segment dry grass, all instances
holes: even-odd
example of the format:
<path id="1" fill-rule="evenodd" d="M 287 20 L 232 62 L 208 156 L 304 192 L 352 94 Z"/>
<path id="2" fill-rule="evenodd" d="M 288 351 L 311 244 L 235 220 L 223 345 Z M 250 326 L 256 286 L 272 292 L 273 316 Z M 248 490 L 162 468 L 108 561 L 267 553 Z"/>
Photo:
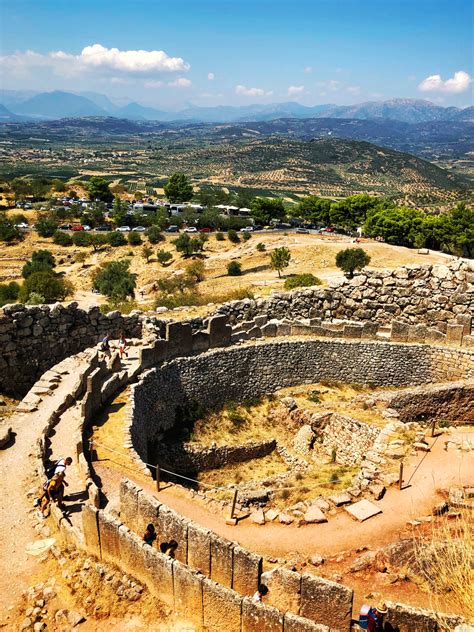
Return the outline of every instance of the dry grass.
<path id="1" fill-rule="evenodd" d="M 468 621 L 474 621 L 474 561 L 473 538 L 473 518 L 469 511 L 463 511 L 460 519 L 454 523 L 445 519 L 438 520 L 432 524 L 431 533 L 426 537 L 416 537 L 415 542 L 416 563 L 423 582 L 423 587 L 429 595 L 431 608 L 437 613 L 449 604 L 458 612 L 462 612 Z M 448 631 L 452 629 L 438 616 L 438 623 L 439 629 Z"/>

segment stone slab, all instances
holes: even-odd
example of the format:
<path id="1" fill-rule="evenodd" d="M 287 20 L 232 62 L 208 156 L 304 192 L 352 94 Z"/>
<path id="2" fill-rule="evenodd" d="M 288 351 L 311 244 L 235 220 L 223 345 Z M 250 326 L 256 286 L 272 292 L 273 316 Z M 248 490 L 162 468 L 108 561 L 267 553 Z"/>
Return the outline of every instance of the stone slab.
<path id="1" fill-rule="evenodd" d="M 233 547 L 232 543 L 214 534 L 211 538 L 211 579 L 216 582 L 226 587 L 231 588 L 232 586 L 233 552 Z"/>
<path id="2" fill-rule="evenodd" d="M 208 577 L 211 575 L 211 551 L 210 549 L 211 535 L 210 531 L 191 522 L 188 525 L 188 553 L 187 564 L 194 569 L 199 571 Z"/>
<path id="3" fill-rule="evenodd" d="M 327 522 L 327 518 L 320 508 L 316 505 L 311 505 L 308 509 L 304 515 L 304 520 L 309 523 L 322 523 Z"/>
<path id="4" fill-rule="evenodd" d="M 326 624 L 330 621 L 331 629 L 338 632 L 347 632 L 350 627 L 353 603 L 353 591 L 345 586 L 325 579 L 308 574 L 302 575 L 301 592 L 301 602 L 300 615 L 317 623 Z"/>
<path id="5" fill-rule="evenodd" d="M 233 590 L 243 595 L 247 595 L 251 596 L 257 590 L 262 569 L 263 562 L 262 557 L 239 546 L 234 546 L 233 553 L 233 575 L 232 586 Z"/>
<path id="6" fill-rule="evenodd" d="M 353 517 L 359 521 L 362 522 L 381 513 L 382 513 L 382 509 L 373 503 L 366 499 L 363 499 L 349 506 L 345 507 L 345 510 Z"/>
<path id="7" fill-rule="evenodd" d="M 197 626 L 199 630 L 202 629 L 203 601 L 203 578 L 176 560 L 173 564 L 173 577 L 175 608 L 175 612 L 183 618 Z"/>
<path id="8" fill-rule="evenodd" d="M 264 605 L 263 603 L 256 603 L 246 597 L 242 602 L 242 632 L 283 632 L 283 614 L 273 607 Z"/>
<path id="9" fill-rule="evenodd" d="M 350 495 L 346 492 L 342 492 L 340 493 L 334 494 L 330 496 L 328 498 L 330 502 L 337 506 L 341 506 L 352 502 L 352 499 Z"/>
<path id="10" fill-rule="evenodd" d="M 241 628 L 241 615 L 242 597 L 232 590 L 227 589 L 210 580 L 206 579 L 203 582 L 203 624 L 206 632 L 220 632 L 224 629 L 228 632 L 240 632 Z"/>
<path id="11" fill-rule="evenodd" d="M 301 578 L 299 573 L 283 568 L 276 568 L 271 571 L 263 573 L 261 577 L 261 583 L 267 586 L 269 590 L 268 595 L 264 598 L 267 604 L 277 607 L 282 611 L 288 611 L 299 614 L 300 608 Z"/>

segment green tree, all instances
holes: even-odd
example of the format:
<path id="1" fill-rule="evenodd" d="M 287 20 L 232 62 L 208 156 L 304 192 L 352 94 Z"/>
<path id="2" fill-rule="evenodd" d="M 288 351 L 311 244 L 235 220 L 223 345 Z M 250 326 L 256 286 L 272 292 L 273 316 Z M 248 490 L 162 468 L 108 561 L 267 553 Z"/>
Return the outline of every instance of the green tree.
<path id="1" fill-rule="evenodd" d="M 141 236 L 138 232 L 134 231 L 132 231 L 128 233 L 128 243 L 132 246 L 137 246 L 142 244 L 142 241 Z"/>
<path id="2" fill-rule="evenodd" d="M 83 231 L 78 231 L 73 233 L 73 237 L 72 237 L 74 245 L 80 247 L 86 247 L 90 245 L 91 239 L 91 234 L 87 232 Z"/>
<path id="3" fill-rule="evenodd" d="M 63 231 L 59 230 L 56 230 L 53 236 L 53 243 L 60 246 L 71 246 L 73 242 L 71 236 L 67 233 Z"/>
<path id="4" fill-rule="evenodd" d="M 57 192 L 61 193 L 66 191 L 66 186 L 63 180 L 62 180 L 58 178 L 52 180 L 52 186 L 55 192 Z"/>
<path id="5" fill-rule="evenodd" d="M 215 236 L 217 241 L 224 241 L 225 239 L 225 235 L 221 232 L 217 232 Z"/>
<path id="6" fill-rule="evenodd" d="M 106 296 L 110 299 L 117 302 L 126 300 L 130 296 L 134 297 L 134 292 L 136 285 L 136 275 L 129 272 L 130 262 L 126 260 L 108 262 L 99 268 L 93 276 L 93 287 L 102 294 Z"/>
<path id="7" fill-rule="evenodd" d="M 285 247 L 280 247 L 274 249 L 271 254 L 270 259 L 270 264 L 273 269 L 277 270 L 279 278 L 281 276 L 281 271 L 289 266 L 291 255 L 290 250 Z"/>
<path id="8" fill-rule="evenodd" d="M 54 219 L 43 217 L 38 220 L 35 225 L 35 229 L 41 237 L 52 237 L 57 229 L 57 223 Z"/>
<path id="9" fill-rule="evenodd" d="M 152 248 L 150 246 L 146 245 L 144 245 L 141 252 L 142 258 L 145 259 L 146 263 L 148 263 L 151 256 L 152 256 L 153 252 Z"/>
<path id="10" fill-rule="evenodd" d="M 242 274 L 241 263 L 237 261 L 233 260 L 234 261 L 230 261 L 227 265 L 227 274 L 230 276 L 239 276 Z"/>
<path id="11" fill-rule="evenodd" d="M 153 225 L 148 228 L 146 234 L 148 238 L 148 239 L 151 244 L 155 244 L 157 243 L 165 240 L 165 238 L 161 232 L 159 227 L 154 225 Z"/>
<path id="12" fill-rule="evenodd" d="M 0 214 L 0 242 L 13 243 L 11 242 L 22 240 L 23 236 L 20 230 L 16 228 L 12 221 L 11 221 L 2 214 Z"/>
<path id="13" fill-rule="evenodd" d="M 365 194 L 359 194 L 350 196 L 331 206 L 330 211 L 330 222 L 338 226 L 348 229 L 354 229 L 359 226 L 362 226 L 366 220 L 367 214 L 375 209 L 386 207 L 386 203 L 378 198 Z"/>
<path id="14" fill-rule="evenodd" d="M 195 240 L 190 237 L 188 233 L 182 233 L 178 238 L 172 241 L 175 246 L 177 251 L 181 253 L 185 257 L 190 256 L 196 252 L 196 248 L 197 244 Z"/>
<path id="15" fill-rule="evenodd" d="M 3 305 L 16 302 L 19 294 L 20 287 L 18 283 L 13 281 L 9 283 L 0 284 L 0 307 L 3 307 Z"/>
<path id="16" fill-rule="evenodd" d="M 173 257 L 171 253 L 161 249 L 160 248 L 157 252 L 157 259 L 159 263 L 163 266 L 170 262 Z"/>
<path id="17" fill-rule="evenodd" d="M 96 252 L 103 248 L 108 242 L 107 236 L 103 234 L 97 233 L 88 233 L 88 245 L 92 247 L 93 251 Z"/>
<path id="18" fill-rule="evenodd" d="M 34 272 L 26 278 L 20 289 L 19 296 L 20 302 L 27 303 L 32 292 L 44 298 L 44 302 L 49 303 L 64 299 L 73 292 L 73 286 L 69 281 L 58 276 L 50 270 L 48 271 L 40 271 Z"/>
<path id="19" fill-rule="evenodd" d="M 109 234 L 107 238 L 109 244 L 113 247 L 118 247 L 122 246 L 126 244 L 126 240 L 123 234 L 119 232 L 114 231 Z"/>
<path id="20" fill-rule="evenodd" d="M 182 203 L 191 200 L 193 196 L 193 189 L 184 173 L 177 172 L 177 173 L 172 174 L 167 183 L 164 187 L 164 191 L 167 198 L 171 203 Z"/>
<path id="21" fill-rule="evenodd" d="M 196 260 L 187 265 L 185 269 L 185 274 L 193 279 L 197 282 L 202 282 L 205 278 L 205 266 L 204 262 L 200 260 Z"/>
<path id="22" fill-rule="evenodd" d="M 291 209 L 291 214 L 302 219 L 307 222 L 326 225 L 330 223 L 330 212 L 331 204 L 330 200 L 324 199 L 314 195 L 310 195 L 301 199 L 297 205 Z"/>
<path id="23" fill-rule="evenodd" d="M 251 207 L 251 215 L 257 224 L 270 224 L 272 219 L 276 219 L 280 220 L 284 218 L 286 213 L 282 198 L 271 198 L 257 197 L 253 199 Z"/>
<path id="24" fill-rule="evenodd" d="M 109 188 L 109 184 L 107 180 L 99 176 L 92 176 L 89 181 L 87 187 L 89 195 L 92 200 L 99 200 L 103 202 L 110 203 L 113 199 L 113 195 Z"/>
<path id="25" fill-rule="evenodd" d="M 15 202 L 20 202 L 24 200 L 27 196 L 31 194 L 31 189 L 30 185 L 28 181 L 22 178 L 14 178 L 10 183 L 10 188 L 14 195 Z"/>
<path id="26" fill-rule="evenodd" d="M 238 243 L 240 242 L 240 238 L 239 235 L 236 230 L 232 229 L 227 232 L 227 236 L 230 242 L 234 243 Z"/>
<path id="27" fill-rule="evenodd" d="M 348 248 L 338 252 L 336 256 L 336 265 L 342 270 L 349 275 L 349 278 L 352 278 L 356 269 L 361 270 L 370 263 L 371 257 L 361 248 Z"/>
<path id="28" fill-rule="evenodd" d="M 264 252 L 266 251 L 266 247 L 265 243 L 261 242 L 259 242 L 256 247 L 258 252 Z"/>
<path id="29" fill-rule="evenodd" d="M 111 213 L 111 218 L 117 226 L 123 225 L 124 220 L 127 212 L 126 204 L 122 202 L 119 196 L 115 196 L 113 206 Z"/>
<path id="30" fill-rule="evenodd" d="M 24 265 L 22 269 L 22 275 L 24 279 L 28 278 L 32 274 L 36 272 L 45 271 L 52 271 L 55 266 L 55 261 L 54 257 L 50 251 L 46 250 L 33 251 L 32 255 L 31 260 Z"/>
<path id="31" fill-rule="evenodd" d="M 366 221 L 364 227 L 365 234 L 371 237 L 382 237 L 389 244 L 399 245 L 413 247 L 415 238 L 418 234 L 423 232 L 423 226 L 426 221 L 426 217 L 424 213 L 416 209 L 407 208 L 403 207 L 399 208 L 389 207 L 376 207 L 368 212 Z"/>

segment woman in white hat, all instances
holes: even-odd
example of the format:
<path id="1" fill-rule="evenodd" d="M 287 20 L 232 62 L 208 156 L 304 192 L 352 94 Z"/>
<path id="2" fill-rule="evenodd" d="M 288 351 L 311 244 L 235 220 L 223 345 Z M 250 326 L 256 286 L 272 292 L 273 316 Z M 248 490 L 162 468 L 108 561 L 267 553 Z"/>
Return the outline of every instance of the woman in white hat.
<path id="1" fill-rule="evenodd" d="M 378 632 L 383 630 L 383 619 L 385 614 L 387 614 L 388 610 L 386 603 L 384 601 L 380 601 L 376 607 L 371 607 L 368 613 L 368 626 L 367 628 L 368 632 Z"/>

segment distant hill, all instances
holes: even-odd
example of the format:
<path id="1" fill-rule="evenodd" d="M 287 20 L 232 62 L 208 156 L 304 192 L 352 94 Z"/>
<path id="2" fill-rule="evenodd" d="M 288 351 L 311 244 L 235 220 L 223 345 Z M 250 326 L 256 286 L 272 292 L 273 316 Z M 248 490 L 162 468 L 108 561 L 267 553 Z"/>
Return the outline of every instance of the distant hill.
<path id="1" fill-rule="evenodd" d="M 12 122 L 29 121 L 28 117 L 23 116 L 15 114 L 8 109 L 2 104 L 0 102 L 0 123 L 8 122 Z"/>
<path id="2" fill-rule="evenodd" d="M 58 119 L 66 117 L 103 116 L 107 114 L 106 111 L 85 97 L 67 92 L 55 91 L 54 92 L 42 93 L 38 94 L 23 102 L 15 106 L 15 113 L 43 119 Z"/>
<path id="3" fill-rule="evenodd" d="M 2 91 L 5 97 L 2 101 L 0 92 L 0 100 L 14 113 L 44 119 L 52 119 L 68 117 L 105 116 L 116 116 L 133 120 L 170 122 L 175 121 L 220 123 L 270 121 L 282 118 L 338 118 L 362 120 L 374 119 L 393 120 L 409 123 L 427 122 L 445 120 L 473 120 L 473 108 L 460 109 L 453 107 L 443 107 L 425 100 L 413 99 L 396 99 L 368 102 L 347 106 L 340 106 L 333 104 L 306 106 L 293 102 L 266 104 L 253 104 L 242 106 L 226 106 L 202 107 L 191 104 L 180 111 L 167 111 L 134 102 L 119 106 L 105 95 L 93 92 L 73 93 L 58 91 L 36 94 L 21 98 L 22 92 Z"/>

